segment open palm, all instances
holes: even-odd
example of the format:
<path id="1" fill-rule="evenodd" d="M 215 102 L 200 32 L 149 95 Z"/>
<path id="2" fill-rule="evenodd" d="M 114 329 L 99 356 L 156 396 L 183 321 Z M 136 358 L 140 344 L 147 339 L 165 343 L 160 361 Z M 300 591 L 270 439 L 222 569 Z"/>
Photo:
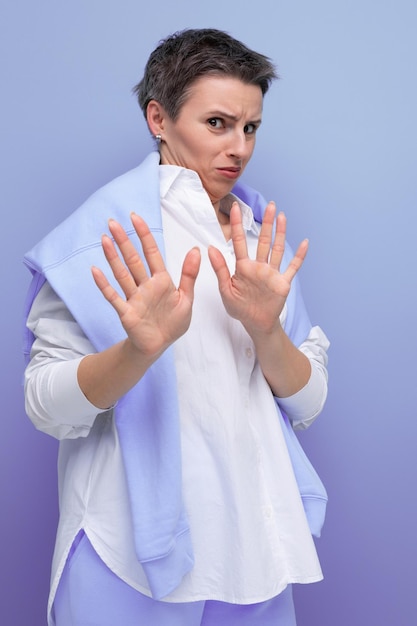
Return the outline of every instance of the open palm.
<path id="1" fill-rule="evenodd" d="M 284 306 L 294 277 L 302 265 L 308 249 L 308 241 L 304 240 L 299 246 L 295 255 L 284 272 L 279 271 L 285 249 L 286 221 L 284 213 L 277 215 L 275 235 L 272 235 L 276 212 L 274 203 L 269 203 L 265 211 L 257 247 L 256 259 L 249 259 L 245 233 L 242 225 L 241 212 L 237 203 L 233 203 L 230 215 L 231 234 L 236 260 L 235 274 L 231 275 L 223 256 L 217 248 L 209 247 L 210 261 L 218 279 L 220 293 L 225 307 L 230 316 L 241 321 L 250 335 L 261 332 L 266 333 L 272 332 L 279 323 L 279 316 Z"/>
<path id="2" fill-rule="evenodd" d="M 114 307 L 127 334 L 133 345 L 144 354 L 158 354 L 164 350 L 188 329 L 191 319 L 195 280 L 198 274 L 200 263 L 200 252 L 197 247 L 189 251 L 184 260 L 180 282 L 178 289 L 173 283 L 153 236 L 144 220 L 132 213 L 131 220 L 142 246 L 143 253 L 149 268 L 149 273 L 139 253 L 121 225 L 113 220 L 109 220 L 109 229 L 120 251 L 120 256 L 112 239 L 105 234 L 102 239 L 102 243 L 104 254 L 116 280 L 124 294 L 125 299 L 112 287 L 102 271 L 96 267 L 92 269 L 94 280 L 108 302 Z"/>

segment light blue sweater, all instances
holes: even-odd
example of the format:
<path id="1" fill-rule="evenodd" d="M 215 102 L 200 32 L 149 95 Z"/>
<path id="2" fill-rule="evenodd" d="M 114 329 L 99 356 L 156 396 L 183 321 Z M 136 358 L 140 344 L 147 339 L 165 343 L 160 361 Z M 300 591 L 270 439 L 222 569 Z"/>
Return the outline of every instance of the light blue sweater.
<path id="1" fill-rule="evenodd" d="M 144 569 L 154 598 L 160 599 L 177 587 L 183 576 L 193 567 L 193 553 L 187 519 L 182 500 L 181 475 L 180 428 L 174 360 L 172 348 L 165 351 L 138 383 L 118 403 L 115 409 L 115 418 L 123 456 L 131 505 L 137 555 Z M 97 351 L 101 351 L 125 338 L 124 331 L 116 315 L 95 285 L 90 270 L 92 264 L 104 268 L 106 264 L 101 245 L 101 234 L 107 231 L 107 223 L 110 216 L 120 222 L 128 234 L 134 234 L 129 214 L 134 211 L 143 217 L 149 226 L 162 253 L 164 248 L 159 186 L 159 153 L 153 152 L 145 159 L 140 166 L 115 179 L 97 191 L 76 211 L 50 233 L 25 256 L 25 262 L 33 274 L 27 300 L 26 315 L 45 279 L 66 305 Z M 282 423 L 284 434 L 311 531 L 318 537 L 324 520 L 327 497 L 325 489 L 302 449 L 286 416 L 282 414 L 277 403 L 277 414 Z M 285 330 L 295 345 L 301 345 L 312 328 L 295 278 L 287 302 L 288 313 Z M 239 183 L 233 192 L 253 209 L 256 220 L 260 222 L 266 203 L 256 191 Z M 25 353 L 28 359 L 34 336 L 25 328 Z M 284 262 L 289 262 L 291 252 L 288 248 Z"/>

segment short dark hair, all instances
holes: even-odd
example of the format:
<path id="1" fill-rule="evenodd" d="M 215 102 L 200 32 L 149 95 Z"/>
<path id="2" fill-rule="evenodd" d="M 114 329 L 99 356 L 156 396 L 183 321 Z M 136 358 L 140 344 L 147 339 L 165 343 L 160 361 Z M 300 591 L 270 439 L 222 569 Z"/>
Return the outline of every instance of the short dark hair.
<path id="1" fill-rule="evenodd" d="M 162 105 L 171 119 L 175 121 L 193 83 L 203 75 L 224 75 L 237 78 L 248 84 L 259 85 L 263 96 L 267 91 L 273 79 L 278 77 L 274 66 L 269 58 L 250 49 L 224 31 L 213 29 L 187 29 L 175 33 L 163 40 L 151 54 L 146 65 L 143 78 L 133 89 L 145 117 L 148 104 L 151 100 L 156 100 Z"/>

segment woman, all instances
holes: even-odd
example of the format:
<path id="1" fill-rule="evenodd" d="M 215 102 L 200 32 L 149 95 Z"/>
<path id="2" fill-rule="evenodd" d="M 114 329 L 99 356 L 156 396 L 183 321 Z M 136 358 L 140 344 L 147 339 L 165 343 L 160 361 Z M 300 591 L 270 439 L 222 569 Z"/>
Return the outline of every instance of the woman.
<path id="1" fill-rule="evenodd" d="M 31 359 L 26 371 L 26 402 L 28 414 L 38 428 L 60 439 L 59 466 L 60 518 L 52 572 L 48 622 L 57 626 L 93 624 L 210 626 L 216 624 L 296 624 L 290 584 L 318 581 L 322 576 L 311 535 L 320 533 L 326 500 L 325 491 L 294 438 L 293 427 L 307 427 L 321 411 L 327 392 L 327 339 L 318 327 L 311 328 L 295 278 L 307 252 L 307 240 L 301 243 L 294 257 L 285 244 L 285 217 L 253 190 L 237 182 L 251 157 L 262 116 L 262 99 L 276 73 L 270 61 L 219 30 L 186 30 L 163 41 L 150 56 L 143 79 L 134 89 L 158 148 L 140 166 L 103 187 L 25 257 L 34 275 L 28 306 L 28 351 Z M 102 273 L 106 260 L 113 276 Z M 107 223 L 112 237 L 102 235 Z"/>

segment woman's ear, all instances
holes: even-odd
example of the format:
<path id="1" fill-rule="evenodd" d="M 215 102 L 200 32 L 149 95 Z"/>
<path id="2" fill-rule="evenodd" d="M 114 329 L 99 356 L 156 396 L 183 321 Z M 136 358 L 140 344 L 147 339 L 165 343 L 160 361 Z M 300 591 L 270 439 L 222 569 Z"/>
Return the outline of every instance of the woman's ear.
<path id="1" fill-rule="evenodd" d="M 147 106 L 147 123 L 150 131 L 153 136 L 159 135 L 163 137 L 163 134 L 165 126 L 165 119 L 167 115 L 164 109 L 160 103 L 155 100 L 151 100 Z"/>

